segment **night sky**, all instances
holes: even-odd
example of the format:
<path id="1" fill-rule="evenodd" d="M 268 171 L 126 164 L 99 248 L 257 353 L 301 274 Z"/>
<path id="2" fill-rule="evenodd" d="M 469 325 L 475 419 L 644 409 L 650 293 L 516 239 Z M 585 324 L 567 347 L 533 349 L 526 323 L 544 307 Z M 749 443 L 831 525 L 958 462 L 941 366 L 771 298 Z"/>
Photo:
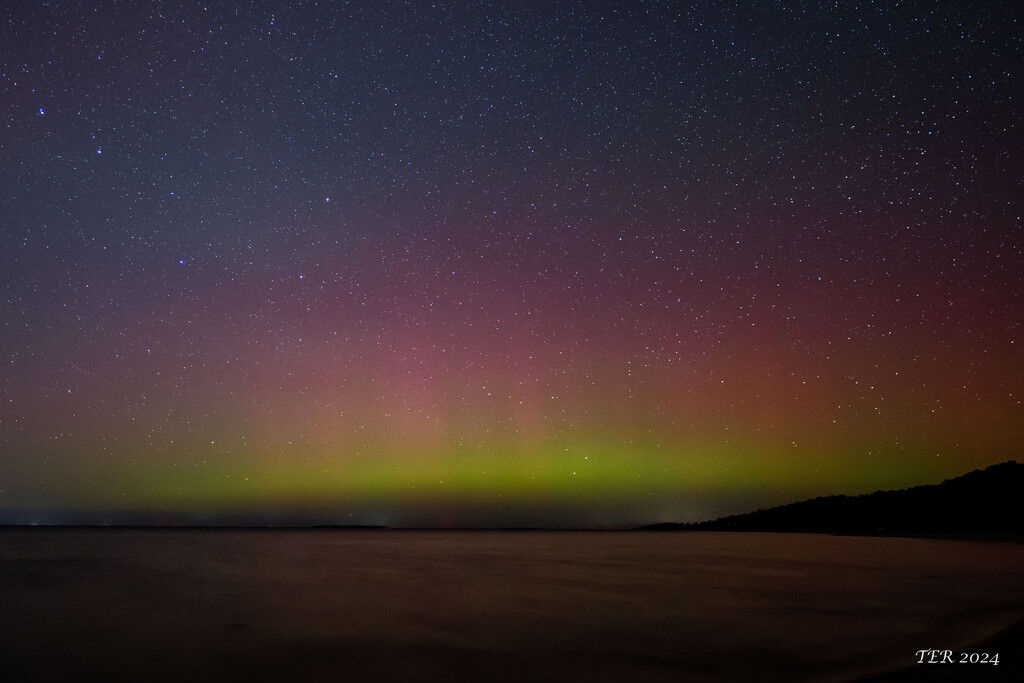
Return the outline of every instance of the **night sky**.
<path id="1" fill-rule="evenodd" d="M 426 2 L 10 3 L 0 16 L 0 521 L 310 521 L 361 524 L 600 524 L 696 520 L 805 497 L 931 483 L 1016 456 L 1024 437 L 1024 24 L 1018 2 L 789 3 L 557 2 Z"/>

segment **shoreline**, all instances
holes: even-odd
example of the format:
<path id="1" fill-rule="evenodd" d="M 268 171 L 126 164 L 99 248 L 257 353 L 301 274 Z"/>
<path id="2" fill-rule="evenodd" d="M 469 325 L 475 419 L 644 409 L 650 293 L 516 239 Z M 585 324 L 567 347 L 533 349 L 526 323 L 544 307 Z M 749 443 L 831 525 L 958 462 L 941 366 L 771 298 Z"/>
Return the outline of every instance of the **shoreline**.
<path id="1" fill-rule="evenodd" d="M 472 527 L 405 527 L 377 525 L 189 525 L 75 524 L 69 525 L 49 524 L 0 524 L 0 532 L 9 531 L 67 532 L 80 531 L 183 531 L 210 532 L 222 531 L 241 532 L 289 532 L 337 532 L 341 531 L 378 532 L 473 533 L 590 533 L 613 534 L 643 532 L 648 533 L 677 533 L 776 534 L 811 535 L 859 538 L 887 538 L 1024 543 L 1024 532 L 909 532 L 905 533 L 822 531 L 711 529 L 659 528 L 655 525 L 618 528 Z"/>

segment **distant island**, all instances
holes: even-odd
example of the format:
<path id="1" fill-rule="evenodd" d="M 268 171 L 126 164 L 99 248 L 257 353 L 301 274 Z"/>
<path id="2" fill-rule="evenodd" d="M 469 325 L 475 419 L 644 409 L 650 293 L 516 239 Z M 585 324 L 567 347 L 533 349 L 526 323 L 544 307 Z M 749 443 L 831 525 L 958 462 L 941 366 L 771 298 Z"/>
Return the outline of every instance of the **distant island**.
<path id="1" fill-rule="evenodd" d="M 838 495 L 818 498 L 697 523 L 663 523 L 644 526 L 644 530 L 678 530 L 796 532 L 853 534 L 940 535 L 1024 539 L 1021 504 L 1024 497 L 1024 465 L 1012 460 L 935 484 L 854 496 Z"/>

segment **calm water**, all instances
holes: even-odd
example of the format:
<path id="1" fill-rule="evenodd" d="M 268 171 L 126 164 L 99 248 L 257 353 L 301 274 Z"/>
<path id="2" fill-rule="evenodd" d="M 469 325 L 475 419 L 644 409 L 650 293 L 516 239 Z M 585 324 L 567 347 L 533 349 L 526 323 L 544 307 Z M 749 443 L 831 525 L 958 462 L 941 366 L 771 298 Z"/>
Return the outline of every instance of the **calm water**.
<path id="1" fill-rule="evenodd" d="M 0 680 L 104 679 L 109 680 L 577 680 L 733 680 L 839 681 L 911 665 L 919 648 L 964 648 L 1024 618 L 1024 544 L 778 534 L 352 531 L 25 530 L 0 530 Z M 1002 653 L 1004 670 L 1016 653 Z"/>

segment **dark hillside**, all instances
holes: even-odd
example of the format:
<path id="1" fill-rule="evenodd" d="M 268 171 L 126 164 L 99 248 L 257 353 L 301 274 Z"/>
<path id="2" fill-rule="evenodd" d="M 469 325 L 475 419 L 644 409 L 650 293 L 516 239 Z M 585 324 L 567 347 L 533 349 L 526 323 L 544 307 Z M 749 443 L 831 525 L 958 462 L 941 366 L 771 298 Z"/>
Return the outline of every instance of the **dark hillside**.
<path id="1" fill-rule="evenodd" d="M 1024 530 L 1021 520 L 1021 501 L 1024 497 L 1024 465 L 1009 461 L 951 479 L 938 484 L 853 496 L 842 495 L 823 497 L 692 524 L 658 524 L 644 527 L 651 530 L 672 529 L 799 532 L 840 533 L 948 534 L 1021 534 Z"/>

